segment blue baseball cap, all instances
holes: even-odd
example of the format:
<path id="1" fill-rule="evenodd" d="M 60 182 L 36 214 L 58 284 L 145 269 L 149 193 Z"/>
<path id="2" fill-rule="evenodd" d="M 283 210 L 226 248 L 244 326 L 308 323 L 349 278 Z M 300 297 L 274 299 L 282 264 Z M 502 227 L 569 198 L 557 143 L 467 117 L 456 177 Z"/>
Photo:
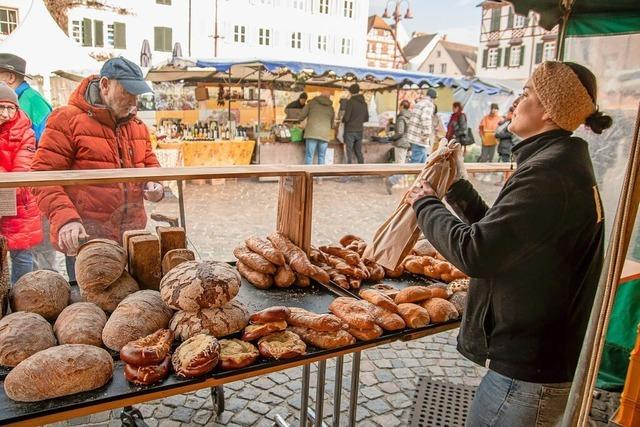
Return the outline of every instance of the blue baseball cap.
<path id="1" fill-rule="evenodd" d="M 109 79 L 118 81 L 128 93 L 135 95 L 140 95 L 145 93 L 154 92 L 151 88 L 144 80 L 143 73 L 139 66 L 123 57 L 118 57 L 107 60 L 100 71 L 100 77 L 105 77 Z"/>

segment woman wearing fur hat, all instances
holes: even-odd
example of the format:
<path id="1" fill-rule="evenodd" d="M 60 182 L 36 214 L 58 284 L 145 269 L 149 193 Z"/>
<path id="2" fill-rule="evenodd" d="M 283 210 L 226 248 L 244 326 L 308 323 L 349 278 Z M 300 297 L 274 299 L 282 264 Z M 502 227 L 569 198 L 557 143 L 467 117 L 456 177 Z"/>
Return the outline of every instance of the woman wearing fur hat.
<path id="1" fill-rule="evenodd" d="M 17 97 L 14 91 L 4 83 L 0 83 L 0 172 L 28 172 L 35 150 L 35 136 L 29 119 L 24 112 L 20 110 Z M 31 248 L 40 243 L 42 239 L 40 216 L 35 199 L 27 188 L 17 188 L 16 193 L 16 216 L 0 216 L 0 234 L 7 239 L 11 262 L 11 282 L 14 283 L 23 275 L 33 270 L 33 263 Z"/>
<path id="2" fill-rule="evenodd" d="M 548 61 L 539 66 L 525 85 L 524 93 L 517 104 L 509 130 L 523 139 L 512 149 L 518 168 L 502 190 L 493 206 L 489 208 L 466 178 L 463 160 L 458 156 L 458 179 L 448 191 L 445 198 L 459 216 L 453 216 L 427 181 L 407 195 L 406 202 L 412 205 L 424 235 L 443 256 L 471 277 L 467 304 L 458 338 L 458 350 L 468 359 L 489 369 L 478 389 L 467 419 L 467 426 L 554 426 L 562 417 L 581 349 L 603 262 L 604 219 L 602 206 L 586 141 L 571 134 L 582 124 L 598 134 L 612 125 L 611 118 L 598 111 L 596 78 L 588 69 L 575 63 Z"/>

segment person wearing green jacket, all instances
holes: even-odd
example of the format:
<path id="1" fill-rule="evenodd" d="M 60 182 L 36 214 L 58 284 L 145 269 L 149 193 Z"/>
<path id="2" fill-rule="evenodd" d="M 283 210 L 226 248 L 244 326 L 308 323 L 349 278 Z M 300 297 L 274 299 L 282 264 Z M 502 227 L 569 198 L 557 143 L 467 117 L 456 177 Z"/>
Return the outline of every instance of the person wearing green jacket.
<path id="1" fill-rule="evenodd" d="M 333 130 L 335 115 L 335 111 L 330 97 L 330 91 L 323 90 L 320 95 L 315 97 L 303 107 L 300 117 L 300 121 L 306 119 L 307 123 L 304 130 L 305 142 L 305 164 L 313 164 L 314 155 L 317 147 L 318 153 L 318 164 L 325 164 L 325 155 L 329 142 L 333 137 Z"/>
<path id="2" fill-rule="evenodd" d="M 18 97 L 20 109 L 25 112 L 31 121 L 36 139 L 36 146 L 45 127 L 46 121 L 52 110 L 51 106 L 38 91 L 34 89 L 25 81 L 26 69 L 26 61 L 19 56 L 7 53 L 0 53 L 0 81 L 5 83 L 15 91 Z"/>

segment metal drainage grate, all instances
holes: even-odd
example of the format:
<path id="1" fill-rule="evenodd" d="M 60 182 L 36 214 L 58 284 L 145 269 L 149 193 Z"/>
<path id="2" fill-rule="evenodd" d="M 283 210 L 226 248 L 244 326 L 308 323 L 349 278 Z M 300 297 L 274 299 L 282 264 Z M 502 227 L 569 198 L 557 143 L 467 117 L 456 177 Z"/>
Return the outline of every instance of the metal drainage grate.
<path id="1" fill-rule="evenodd" d="M 476 387 L 471 387 L 433 381 L 425 377 L 420 377 L 414 400 L 410 422 L 410 426 L 415 427 L 464 427 L 466 418 L 468 412 L 475 394 Z"/>

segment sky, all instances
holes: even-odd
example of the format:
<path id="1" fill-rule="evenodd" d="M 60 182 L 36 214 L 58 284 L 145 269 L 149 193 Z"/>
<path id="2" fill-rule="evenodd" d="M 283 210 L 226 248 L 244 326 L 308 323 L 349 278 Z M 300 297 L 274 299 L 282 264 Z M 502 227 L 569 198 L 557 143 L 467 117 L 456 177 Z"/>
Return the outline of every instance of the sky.
<path id="1" fill-rule="evenodd" d="M 479 41 L 481 8 L 476 6 L 481 0 L 408 0 L 412 10 L 414 18 L 409 20 L 402 20 L 401 23 L 410 35 L 414 31 L 429 33 L 447 33 L 447 40 L 478 46 Z M 395 7 L 395 0 L 370 0 L 369 15 L 376 14 L 381 16 L 384 12 L 385 4 L 389 3 L 389 13 L 392 14 Z M 407 0 L 401 4 L 401 10 L 404 15 L 406 10 Z M 393 24 L 392 20 L 386 21 Z"/>

